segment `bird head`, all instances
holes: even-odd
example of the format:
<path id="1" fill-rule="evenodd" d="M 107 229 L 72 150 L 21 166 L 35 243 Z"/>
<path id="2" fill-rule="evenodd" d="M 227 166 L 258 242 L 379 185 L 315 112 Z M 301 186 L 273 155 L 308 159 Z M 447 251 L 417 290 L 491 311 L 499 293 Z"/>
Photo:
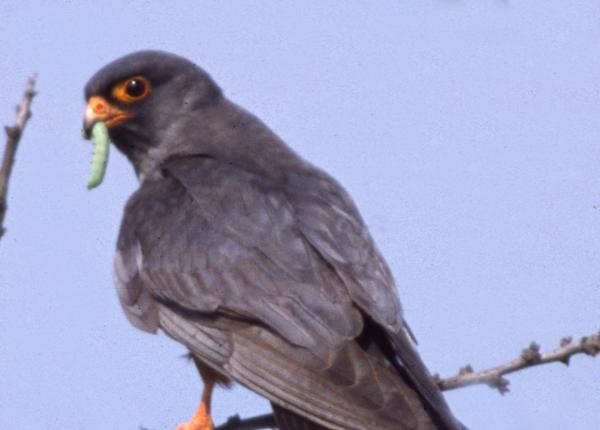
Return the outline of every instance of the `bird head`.
<path id="1" fill-rule="evenodd" d="M 151 150 L 162 145 L 176 145 L 175 139 L 185 124 L 202 116 L 203 111 L 218 103 L 222 96 L 221 91 L 208 74 L 191 62 L 173 54 L 157 51 L 140 51 L 120 58 L 101 68 L 88 82 L 85 88 L 85 98 L 87 103 L 84 122 L 84 133 L 88 138 L 95 123 L 102 120 L 107 126 L 110 138 L 117 148 L 129 158 L 138 173 L 149 156 Z"/>

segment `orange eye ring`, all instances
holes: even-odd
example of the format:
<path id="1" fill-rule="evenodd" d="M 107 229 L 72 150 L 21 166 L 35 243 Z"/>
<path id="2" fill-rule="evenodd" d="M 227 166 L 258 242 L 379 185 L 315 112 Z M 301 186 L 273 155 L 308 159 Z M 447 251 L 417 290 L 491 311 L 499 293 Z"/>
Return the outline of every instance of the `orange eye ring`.
<path id="1" fill-rule="evenodd" d="M 151 84 L 147 79 L 141 76 L 134 76 L 120 83 L 113 88 L 112 93 L 113 97 L 121 102 L 130 103 L 142 100 L 150 94 L 151 90 Z"/>

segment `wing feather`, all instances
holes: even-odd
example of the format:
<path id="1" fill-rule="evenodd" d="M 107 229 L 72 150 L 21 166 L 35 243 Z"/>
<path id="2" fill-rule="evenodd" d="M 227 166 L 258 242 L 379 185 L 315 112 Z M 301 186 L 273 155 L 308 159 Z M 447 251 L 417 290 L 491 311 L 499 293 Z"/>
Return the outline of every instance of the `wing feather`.
<path id="1" fill-rule="evenodd" d="M 437 429 L 423 409 L 423 398 L 434 411 L 448 410 L 421 361 L 406 368 L 411 384 L 402 379 L 390 362 L 369 354 L 355 341 L 365 326 L 364 314 L 383 327 L 391 338 L 404 332 L 401 310 L 390 271 L 380 256 L 349 197 L 333 180 L 313 169 L 291 172 L 286 181 L 277 183 L 236 166 L 207 157 L 186 157 L 165 162 L 163 179 L 145 182 L 127 205 L 119 239 L 115 268 L 120 298 L 130 320 L 139 320 L 151 327 L 158 326 L 212 366 L 283 407 L 333 429 Z M 154 307 L 142 313 L 135 306 L 144 293 L 154 299 Z M 455 429 L 450 414 L 441 428 Z M 404 348 L 403 342 L 391 342 L 395 347 Z M 413 350 L 410 360 L 419 359 Z"/>
<path id="2" fill-rule="evenodd" d="M 353 356 L 355 361 L 364 363 L 357 375 L 346 367 L 330 366 L 319 357 L 306 349 L 289 343 L 265 328 L 225 317 L 209 320 L 201 318 L 191 318 L 164 306 L 160 312 L 161 327 L 174 338 L 189 346 L 192 353 L 228 376 L 280 405 L 331 429 L 360 430 L 367 428 L 384 430 L 435 429 L 422 411 L 422 404 L 405 384 L 389 384 L 395 379 L 391 370 L 368 362 L 373 360 L 354 343 L 348 342 L 336 356 Z M 344 383 L 331 383 L 340 380 Z"/>

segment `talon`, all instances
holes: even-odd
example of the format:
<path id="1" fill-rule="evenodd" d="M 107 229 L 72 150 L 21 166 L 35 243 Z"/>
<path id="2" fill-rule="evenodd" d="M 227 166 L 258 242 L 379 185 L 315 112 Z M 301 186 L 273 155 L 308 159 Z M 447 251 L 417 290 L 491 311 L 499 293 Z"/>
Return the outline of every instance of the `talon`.
<path id="1" fill-rule="evenodd" d="M 182 423 L 177 426 L 176 430 L 214 430 L 214 426 L 207 407 L 206 403 L 202 401 L 199 408 L 194 416 L 190 421 L 186 423 Z"/>

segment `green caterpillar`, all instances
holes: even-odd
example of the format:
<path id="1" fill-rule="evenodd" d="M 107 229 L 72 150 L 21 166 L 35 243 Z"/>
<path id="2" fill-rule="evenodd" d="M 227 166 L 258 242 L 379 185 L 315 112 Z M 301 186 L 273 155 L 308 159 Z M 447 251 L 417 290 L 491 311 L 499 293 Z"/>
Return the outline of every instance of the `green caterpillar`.
<path id="1" fill-rule="evenodd" d="M 91 136 L 94 146 L 90 172 L 87 188 L 91 190 L 101 184 L 105 174 L 109 151 L 109 140 L 108 129 L 105 123 L 100 120 L 93 125 Z"/>

